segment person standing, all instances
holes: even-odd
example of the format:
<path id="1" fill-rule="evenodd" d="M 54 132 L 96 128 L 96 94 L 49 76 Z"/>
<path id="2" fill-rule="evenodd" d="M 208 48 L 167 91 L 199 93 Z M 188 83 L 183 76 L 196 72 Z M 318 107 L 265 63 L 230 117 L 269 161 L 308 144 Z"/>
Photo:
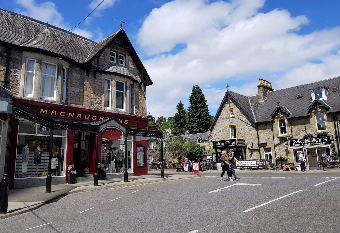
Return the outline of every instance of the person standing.
<path id="1" fill-rule="evenodd" d="M 306 171 L 305 165 L 305 161 L 304 157 L 301 152 L 298 152 L 298 154 L 299 160 L 301 164 L 300 165 L 302 173 L 304 171 Z"/>
<path id="2" fill-rule="evenodd" d="M 223 177 L 226 171 L 227 171 L 227 175 L 228 174 L 229 166 L 229 161 L 226 150 L 224 150 L 222 151 L 221 162 L 221 166 L 222 170 L 221 177 L 220 181 L 223 181 Z"/>
<path id="3" fill-rule="evenodd" d="M 234 180 L 239 180 L 239 177 L 238 179 L 235 173 L 235 168 L 234 168 L 236 164 L 236 162 L 237 162 L 239 161 L 235 158 L 234 153 L 234 151 L 232 150 L 230 150 L 229 155 L 230 172 L 231 173 L 230 178 L 232 181 L 232 174 L 234 176 Z"/>

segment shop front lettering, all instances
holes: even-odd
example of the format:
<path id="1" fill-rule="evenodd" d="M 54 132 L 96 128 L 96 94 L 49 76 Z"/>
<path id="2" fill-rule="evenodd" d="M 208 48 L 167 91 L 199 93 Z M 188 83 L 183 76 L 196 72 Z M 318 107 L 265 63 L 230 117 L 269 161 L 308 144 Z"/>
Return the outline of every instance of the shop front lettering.
<path id="1" fill-rule="evenodd" d="M 298 146 L 313 145 L 330 144 L 330 140 L 329 136 L 325 136 L 327 137 L 315 137 L 311 138 L 297 139 L 291 139 L 290 142 L 290 146 Z"/>
<path id="2" fill-rule="evenodd" d="M 83 114 L 79 113 L 78 114 L 70 112 L 67 112 L 63 111 L 59 112 L 55 110 L 51 110 L 49 111 L 46 109 L 41 109 L 40 112 L 40 114 L 48 115 L 53 116 L 67 117 L 69 118 L 84 119 L 88 120 L 99 121 L 109 119 L 110 119 L 109 117 L 105 117 L 87 114 Z M 129 124 L 129 120 L 127 119 L 118 119 L 118 122 L 121 124 L 125 124 L 125 125 Z"/>

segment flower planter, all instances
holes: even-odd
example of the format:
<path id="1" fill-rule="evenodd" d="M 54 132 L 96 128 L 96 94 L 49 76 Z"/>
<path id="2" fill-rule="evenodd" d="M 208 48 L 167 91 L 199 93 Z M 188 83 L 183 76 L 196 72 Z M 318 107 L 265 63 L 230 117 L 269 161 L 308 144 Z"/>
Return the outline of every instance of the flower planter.
<path id="1" fill-rule="evenodd" d="M 75 184 L 76 176 L 75 174 L 69 173 L 68 174 L 68 183 L 71 184 Z"/>
<path id="2" fill-rule="evenodd" d="M 106 178 L 106 174 L 105 170 L 99 169 L 98 170 L 98 179 L 101 180 L 105 180 Z"/>

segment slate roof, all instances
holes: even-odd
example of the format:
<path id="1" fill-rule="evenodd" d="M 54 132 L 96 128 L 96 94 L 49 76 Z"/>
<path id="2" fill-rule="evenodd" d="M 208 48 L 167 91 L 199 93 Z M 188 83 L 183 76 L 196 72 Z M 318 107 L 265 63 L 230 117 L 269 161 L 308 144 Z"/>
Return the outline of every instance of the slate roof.
<path id="1" fill-rule="evenodd" d="M 146 70 L 133 47 L 124 30 L 121 29 L 99 42 L 96 42 L 60 28 L 48 24 L 29 17 L 8 11 L 0 8 L 0 42 L 9 44 L 23 48 L 23 49 L 36 50 L 47 53 L 51 53 L 56 56 L 67 59 L 77 63 L 85 65 L 91 61 L 115 39 L 122 36 L 126 44 L 125 47 L 136 64 L 137 67 L 144 77 L 143 83 L 150 86 L 152 82 Z"/>
<path id="2" fill-rule="evenodd" d="M 210 136 L 212 135 L 208 132 L 203 132 L 205 133 L 200 133 L 192 134 L 182 135 L 183 138 L 189 141 L 195 141 L 198 139 L 196 138 L 200 138 L 203 141 L 207 141 L 209 140 L 209 136 Z"/>
<path id="3" fill-rule="evenodd" d="M 266 99 L 260 102 L 258 96 L 258 95 L 248 97 L 228 90 L 224 98 L 223 99 L 210 128 L 212 130 L 222 110 L 225 103 L 227 103 L 228 96 L 232 99 L 235 104 L 251 123 L 267 122 L 272 121 L 272 113 L 278 109 L 278 104 L 282 110 L 283 109 L 290 112 L 288 118 L 301 117 L 309 115 L 310 107 L 317 102 L 322 106 L 326 106 L 328 113 L 336 112 L 340 112 L 340 76 L 334 78 L 297 86 L 279 90 L 269 92 Z M 320 89 L 326 89 L 327 100 L 323 100 L 313 101 L 311 95 L 313 91 Z"/>

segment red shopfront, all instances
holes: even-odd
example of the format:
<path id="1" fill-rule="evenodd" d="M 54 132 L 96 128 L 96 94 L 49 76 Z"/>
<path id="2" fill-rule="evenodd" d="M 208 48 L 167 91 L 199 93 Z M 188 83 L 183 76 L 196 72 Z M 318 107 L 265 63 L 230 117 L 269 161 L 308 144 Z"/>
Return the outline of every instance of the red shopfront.
<path id="1" fill-rule="evenodd" d="M 113 118 L 122 125 L 139 129 L 148 129 L 147 124 L 149 119 L 141 117 L 109 112 L 64 105 L 42 102 L 13 97 L 13 101 L 19 103 L 40 114 L 50 118 L 80 121 L 99 121 Z M 67 182 L 67 166 L 75 163 L 82 164 L 78 161 L 86 160 L 87 167 L 78 167 L 79 177 L 83 173 L 88 176 L 94 174 L 95 170 L 96 144 L 96 135 L 93 133 L 83 133 L 80 128 L 79 131 L 69 131 L 65 132 L 66 145 L 65 147 L 63 168 L 66 182 Z M 143 138 L 136 136 L 131 136 L 129 142 L 129 173 L 133 173 L 133 175 L 143 175 L 147 174 L 147 141 Z M 118 151 L 125 149 L 122 143 L 118 143 L 120 134 L 111 133 L 109 128 L 105 132 L 98 133 L 99 162 L 100 164 L 108 158 L 113 158 L 113 153 L 109 154 L 111 149 Z M 18 144 L 17 140 L 19 121 L 15 119 L 12 125 L 12 137 L 13 139 L 10 150 L 14 152 L 17 148 Z M 13 182 L 16 166 L 16 153 L 11 153 L 11 157 L 9 161 L 10 178 Z M 107 173 L 118 173 L 122 171 L 117 169 L 121 167 L 119 156 L 115 160 L 114 166 L 110 163 Z M 103 149 L 110 146 L 106 151 Z"/>

